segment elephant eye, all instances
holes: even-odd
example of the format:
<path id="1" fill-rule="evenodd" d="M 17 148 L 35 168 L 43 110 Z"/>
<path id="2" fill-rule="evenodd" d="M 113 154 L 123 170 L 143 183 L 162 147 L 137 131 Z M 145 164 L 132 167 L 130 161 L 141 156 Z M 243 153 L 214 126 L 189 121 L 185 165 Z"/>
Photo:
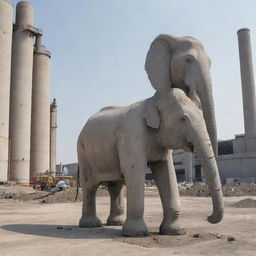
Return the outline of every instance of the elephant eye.
<path id="1" fill-rule="evenodd" d="M 186 58 L 186 62 L 188 63 L 192 63 L 194 58 L 191 56 L 187 57 Z"/>

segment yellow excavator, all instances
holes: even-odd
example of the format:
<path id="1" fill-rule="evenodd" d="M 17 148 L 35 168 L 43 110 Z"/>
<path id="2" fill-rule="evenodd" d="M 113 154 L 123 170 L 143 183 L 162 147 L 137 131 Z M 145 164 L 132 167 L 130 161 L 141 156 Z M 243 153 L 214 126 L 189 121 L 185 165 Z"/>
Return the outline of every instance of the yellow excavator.
<path id="1" fill-rule="evenodd" d="M 62 190 L 65 188 L 69 187 L 74 186 L 73 176 L 62 176 L 64 175 L 58 176 L 54 176 L 50 173 L 45 173 L 39 176 L 35 176 L 31 178 L 31 185 L 32 185 L 34 189 L 47 191 L 51 191 L 52 189 L 57 188 L 58 190 Z M 63 181 L 64 182 L 59 182 L 61 181 Z"/>

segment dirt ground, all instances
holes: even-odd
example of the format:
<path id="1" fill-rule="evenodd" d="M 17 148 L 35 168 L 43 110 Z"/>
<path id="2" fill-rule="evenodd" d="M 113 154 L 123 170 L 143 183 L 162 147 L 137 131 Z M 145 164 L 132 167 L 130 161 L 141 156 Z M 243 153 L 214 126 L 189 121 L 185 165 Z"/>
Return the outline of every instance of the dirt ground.
<path id="1" fill-rule="evenodd" d="M 214 225 L 207 223 L 206 218 L 211 210 L 211 199 L 206 197 L 181 197 L 182 207 L 182 223 L 188 234 L 181 236 L 162 236 L 157 233 L 162 216 L 161 204 L 158 196 L 147 195 L 145 201 L 145 220 L 149 228 L 150 236 L 143 238 L 126 238 L 121 236 L 121 227 L 103 226 L 102 228 L 82 229 L 78 227 L 82 206 L 81 202 L 71 203 L 43 203 L 39 200 L 30 201 L 23 201 L 11 199 L 0 199 L 0 256 L 21 256 L 34 255 L 38 256 L 45 255 L 50 256 L 63 255 L 67 256 L 86 255 L 136 255 L 186 255 L 256 255 L 256 219 L 255 196 L 237 197 L 225 197 L 225 217 L 221 223 Z M 109 209 L 109 198 L 100 194 L 97 198 L 97 207 L 98 215 L 105 224 Z"/>

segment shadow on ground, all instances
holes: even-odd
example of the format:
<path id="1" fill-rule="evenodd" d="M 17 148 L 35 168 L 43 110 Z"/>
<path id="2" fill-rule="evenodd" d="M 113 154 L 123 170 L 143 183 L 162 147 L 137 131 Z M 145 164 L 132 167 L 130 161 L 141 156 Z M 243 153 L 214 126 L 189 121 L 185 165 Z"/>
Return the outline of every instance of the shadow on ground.
<path id="1" fill-rule="evenodd" d="M 207 232 L 206 230 L 197 228 L 188 229 L 186 235 L 178 236 L 173 236 L 159 235 L 157 227 L 149 227 L 149 236 L 145 237 L 138 237 L 134 238 L 128 237 L 123 237 L 121 233 L 121 227 L 111 227 L 105 226 L 98 228 L 79 228 L 78 226 L 62 225 L 57 226 L 57 225 L 28 224 L 14 224 L 12 225 L 5 225 L 1 226 L 2 229 L 14 232 L 30 235 L 42 236 L 58 238 L 71 239 L 113 239 L 120 242 L 146 247 L 182 247 L 188 245 L 207 241 L 212 240 L 217 240 L 221 243 L 227 243 L 227 235 L 221 235 L 213 233 Z"/>
<path id="2" fill-rule="evenodd" d="M 79 228 L 78 226 L 62 225 L 53 225 L 31 224 L 13 224 L 11 225 L 5 225 L 1 226 L 2 229 L 14 232 L 31 235 L 44 236 L 57 238 L 78 239 L 112 239 L 116 237 L 121 237 L 121 229 L 116 229 L 109 227 L 105 227 L 105 226 L 97 228 Z"/>

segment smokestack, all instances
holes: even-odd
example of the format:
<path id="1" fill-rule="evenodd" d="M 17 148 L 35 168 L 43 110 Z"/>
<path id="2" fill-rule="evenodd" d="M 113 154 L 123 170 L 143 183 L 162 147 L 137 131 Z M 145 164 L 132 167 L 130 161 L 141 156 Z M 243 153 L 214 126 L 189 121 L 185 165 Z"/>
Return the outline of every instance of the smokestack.
<path id="1" fill-rule="evenodd" d="M 54 99 L 50 106 L 50 172 L 52 172 L 55 177 L 56 174 L 56 150 L 57 132 L 57 108 L 56 99 Z"/>
<path id="2" fill-rule="evenodd" d="M 39 176 L 49 170 L 49 159 L 50 123 L 50 114 L 49 109 L 50 101 L 49 97 L 50 83 L 50 60 L 51 56 L 49 52 L 41 44 L 41 36 L 37 36 L 36 39 L 34 51 L 33 70 L 32 100 L 31 130 L 31 144 L 30 167 L 30 171 L 31 177 Z"/>
<path id="3" fill-rule="evenodd" d="M 7 181 L 8 171 L 8 166 L 9 130 L 9 106 L 10 84 L 11 62 L 12 33 L 13 17 L 13 7 L 10 1 L 6 0 L 0 0 L 0 48 L 1 46 L 0 55 L 0 181 Z"/>
<path id="4" fill-rule="evenodd" d="M 10 135 L 10 145 L 11 149 L 10 158 L 10 164 L 11 180 L 13 180 L 20 184 L 28 185 L 30 181 L 30 146 L 31 124 L 31 105 L 32 83 L 33 53 L 33 38 L 39 31 L 33 27 L 33 8 L 30 2 L 21 1 L 16 5 L 16 23 L 14 26 L 13 34 L 12 53 L 11 78 L 10 109 L 10 125 L 9 129 Z"/>
<path id="5" fill-rule="evenodd" d="M 238 36 L 239 51 L 240 63 L 241 78 L 242 86 L 243 106 L 244 118 L 244 123 L 245 137 L 256 136 L 256 106 L 255 89 L 253 69 L 252 54 L 250 38 L 250 31 L 248 28 L 244 28 L 237 31 Z"/>

